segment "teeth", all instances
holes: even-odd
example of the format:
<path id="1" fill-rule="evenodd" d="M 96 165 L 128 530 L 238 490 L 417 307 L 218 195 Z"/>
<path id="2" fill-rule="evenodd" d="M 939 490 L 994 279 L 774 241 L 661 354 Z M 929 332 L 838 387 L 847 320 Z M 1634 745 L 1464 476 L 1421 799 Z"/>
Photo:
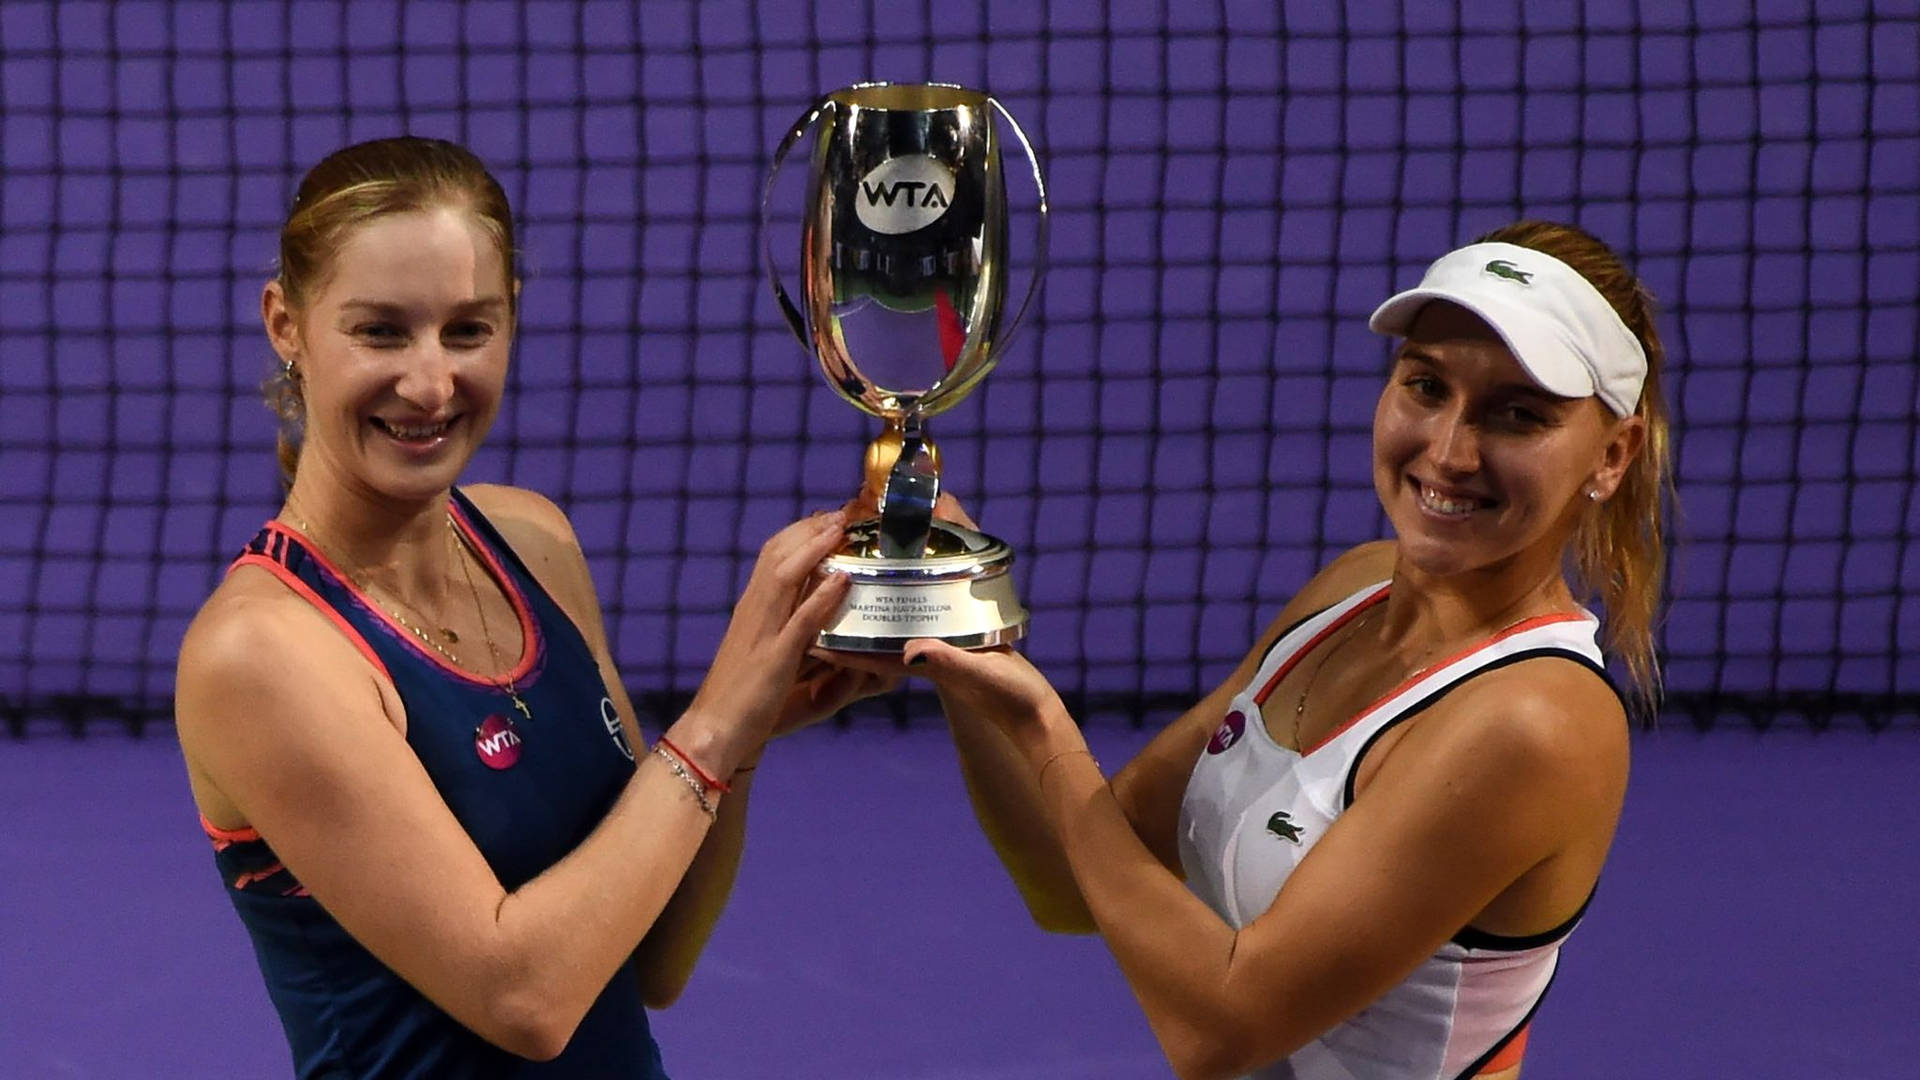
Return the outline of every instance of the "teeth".
<path id="1" fill-rule="evenodd" d="M 1424 506 L 1443 514 L 1456 515 L 1464 515 L 1477 508 L 1477 502 L 1472 499 L 1451 499 L 1420 483 L 1417 487 L 1420 500 Z"/>
<path id="2" fill-rule="evenodd" d="M 404 426 L 381 420 L 380 425 L 397 438 L 409 440 L 421 440 L 435 437 L 444 432 L 449 426 L 448 422 L 425 426 Z"/>

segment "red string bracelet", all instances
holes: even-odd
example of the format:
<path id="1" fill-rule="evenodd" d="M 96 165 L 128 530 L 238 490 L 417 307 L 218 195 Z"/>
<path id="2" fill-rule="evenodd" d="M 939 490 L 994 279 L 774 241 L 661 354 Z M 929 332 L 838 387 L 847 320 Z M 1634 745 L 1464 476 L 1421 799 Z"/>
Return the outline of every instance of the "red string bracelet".
<path id="1" fill-rule="evenodd" d="M 726 793 L 730 791 L 730 786 L 711 775 L 687 753 L 662 734 L 658 742 L 669 749 L 687 765 L 701 781 L 711 789 Z"/>

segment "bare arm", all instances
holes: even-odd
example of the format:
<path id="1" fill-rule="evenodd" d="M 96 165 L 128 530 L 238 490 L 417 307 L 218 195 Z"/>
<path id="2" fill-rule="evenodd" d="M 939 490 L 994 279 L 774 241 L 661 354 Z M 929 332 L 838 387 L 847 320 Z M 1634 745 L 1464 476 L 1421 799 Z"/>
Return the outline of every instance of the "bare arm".
<path id="1" fill-rule="evenodd" d="M 745 843 L 749 797 L 759 758 L 758 750 L 726 779 L 731 789 L 684 877 L 634 953 L 644 1001 L 655 1009 L 671 1005 L 683 991 L 730 897 Z M 599 601 L 583 551 L 562 510 L 535 492 L 505 487 L 475 486 L 462 489 L 482 508 L 583 632 L 620 718 L 630 746 L 643 749 L 646 745 L 633 707 L 612 658 Z M 851 701 L 883 690 L 891 683 L 879 676 L 827 668 L 811 660 L 802 660 L 797 678 L 785 691 L 771 731 L 777 735 L 838 711 Z"/>
<path id="2" fill-rule="evenodd" d="M 1070 863 L 1042 799 L 1034 764 L 990 715 L 993 708 L 962 692 L 941 688 L 940 695 L 972 807 L 984 833 L 1020 893 L 1037 926 L 1055 933 L 1093 933 L 1098 928 L 1075 880 Z M 1192 764 L 1238 687 L 1251 673 L 1244 661 L 1241 670 L 1165 729 L 1114 778 L 1111 797 L 1130 828 L 1167 870 L 1180 873 L 1175 838 L 1181 795 Z"/>
<path id="3" fill-rule="evenodd" d="M 936 678 L 989 683 L 1033 706 L 1008 733 L 1034 774 L 1046 768 L 1040 796 L 1090 911 L 1177 1073 L 1184 1078 L 1227 1078 L 1278 1060 L 1382 995 L 1532 868 L 1548 863 L 1590 829 L 1612 826 L 1624 774 L 1625 724 L 1616 704 L 1578 667 L 1547 661 L 1490 674 L 1426 717 L 1380 765 L 1365 795 L 1323 836 L 1265 913 L 1237 932 L 1205 906 L 1147 848 L 1083 748 L 1078 730 L 1033 670 L 1013 655 L 973 656 L 935 647 L 926 650 Z"/>
<path id="4" fill-rule="evenodd" d="M 643 999 L 650 1007 L 661 1008 L 672 1003 L 684 989 L 730 895 L 744 843 L 748 797 L 753 772 L 735 773 L 726 796 L 684 874 L 634 952 Z M 609 699 L 613 701 L 629 745 L 642 755 L 648 748 L 628 693 L 612 658 L 602 611 L 582 548 L 563 512 L 543 496 L 519 488 L 473 486 L 463 489 L 495 524 L 580 630 L 595 659 Z"/>
<path id="5" fill-rule="evenodd" d="M 317 900 L 361 943 L 438 1005 L 484 1038 L 528 1058 L 551 1058 L 563 1048 L 586 1010 L 660 915 L 708 836 L 709 823 L 686 784 L 649 756 L 593 833 L 565 858 L 515 891 L 505 891 L 436 791 L 394 723 L 391 690 L 323 616 L 266 580 L 243 582 L 237 574 L 191 629 L 182 651 L 177 705 L 180 735 L 197 788 L 257 829 Z M 824 587 L 796 608 L 799 591 L 819 559 L 838 542 L 839 522 L 824 518 L 792 526 L 767 543 L 703 689 L 673 730 L 674 739 L 712 771 L 727 771 L 758 750 L 806 645 L 837 604 L 841 587 Z"/>
<path id="6" fill-rule="evenodd" d="M 937 684 L 972 806 L 983 829 L 1039 927 L 1057 933 L 1091 933 L 1097 929 L 1045 807 L 1033 768 L 993 715 L 1005 700 Z M 1391 566 L 1392 545 L 1378 543 L 1359 546 L 1334 561 L 1287 604 L 1230 676 L 1192 708 L 1170 724 L 1111 779 L 1112 798 L 1137 838 L 1166 870 L 1181 875 L 1176 834 L 1181 804 L 1192 767 L 1234 696 L 1253 677 L 1268 649 L 1284 629 L 1344 596 L 1360 584 L 1384 578 Z"/>

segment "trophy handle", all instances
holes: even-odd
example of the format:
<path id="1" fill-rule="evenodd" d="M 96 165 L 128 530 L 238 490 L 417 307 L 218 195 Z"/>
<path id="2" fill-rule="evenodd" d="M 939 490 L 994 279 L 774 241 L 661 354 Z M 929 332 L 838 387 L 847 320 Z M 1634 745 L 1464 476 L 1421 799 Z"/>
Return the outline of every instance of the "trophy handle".
<path id="1" fill-rule="evenodd" d="M 1049 205 L 1041 167 L 1028 135 L 997 98 L 989 96 L 988 100 L 1013 132 L 1028 160 L 1038 196 L 1038 210 L 1039 222 L 1035 246 L 1033 272 L 1021 302 L 1002 334 L 996 347 L 1003 348 L 1021 324 L 1036 294 L 1047 263 L 1049 248 Z"/>
<path id="2" fill-rule="evenodd" d="M 763 192 L 760 220 L 761 244 L 766 271 L 781 310 L 791 330 L 804 346 L 811 347 L 808 320 L 792 300 L 782 281 L 773 255 L 770 216 L 774 185 L 788 154 L 814 125 L 823 111 L 831 105 L 833 95 L 827 94 L 816 100 L 789 129 L 776 149 Z"/>

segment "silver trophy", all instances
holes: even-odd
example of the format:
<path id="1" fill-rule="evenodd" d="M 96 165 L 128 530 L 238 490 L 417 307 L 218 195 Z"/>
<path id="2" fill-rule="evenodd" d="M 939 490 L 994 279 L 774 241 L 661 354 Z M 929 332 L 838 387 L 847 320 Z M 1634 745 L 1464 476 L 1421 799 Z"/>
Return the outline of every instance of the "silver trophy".
<path id="1" fill-rule="evenodd" d="M 959 403 L 993 367 L 1033 296 L 1045 263 L 1047 210 L 1044 183 L 1027 136 L 999 103 L 983 93 L 951 85 L 869 83 L 834 91 L 798 119 L 777 149 L 762 206 L 768 274 L 786 319 L 843 399 L 883 421 L 883 430 L 867 449 L 864 481 L 881 514 L 849 525 L 845 545 L 825 564 L 852 577 L 850 594 L 838 618 L 818 638 L 823 647 L 853 651 L 898 652 L 913 638 L 937 638 L 963 648 L 989 647 L 1020 639 L 1028 619 L 1008 573 L 1014 555 L 1004 541 L 933 517 L 940 486 L 939 455 L 926 429 L 926 419 Z M 1037 196 L 1031 273 L 1020 307 L 1006 319 L 1009 264 L 1008 201 L 994 113 L 1003 118 L 1032 164 Z M 799 306 L 791 298 L 773 257 L 771 211 L 775 178 L 788 154 L 812 130 L 815 134 L 801 234 Z"/>

